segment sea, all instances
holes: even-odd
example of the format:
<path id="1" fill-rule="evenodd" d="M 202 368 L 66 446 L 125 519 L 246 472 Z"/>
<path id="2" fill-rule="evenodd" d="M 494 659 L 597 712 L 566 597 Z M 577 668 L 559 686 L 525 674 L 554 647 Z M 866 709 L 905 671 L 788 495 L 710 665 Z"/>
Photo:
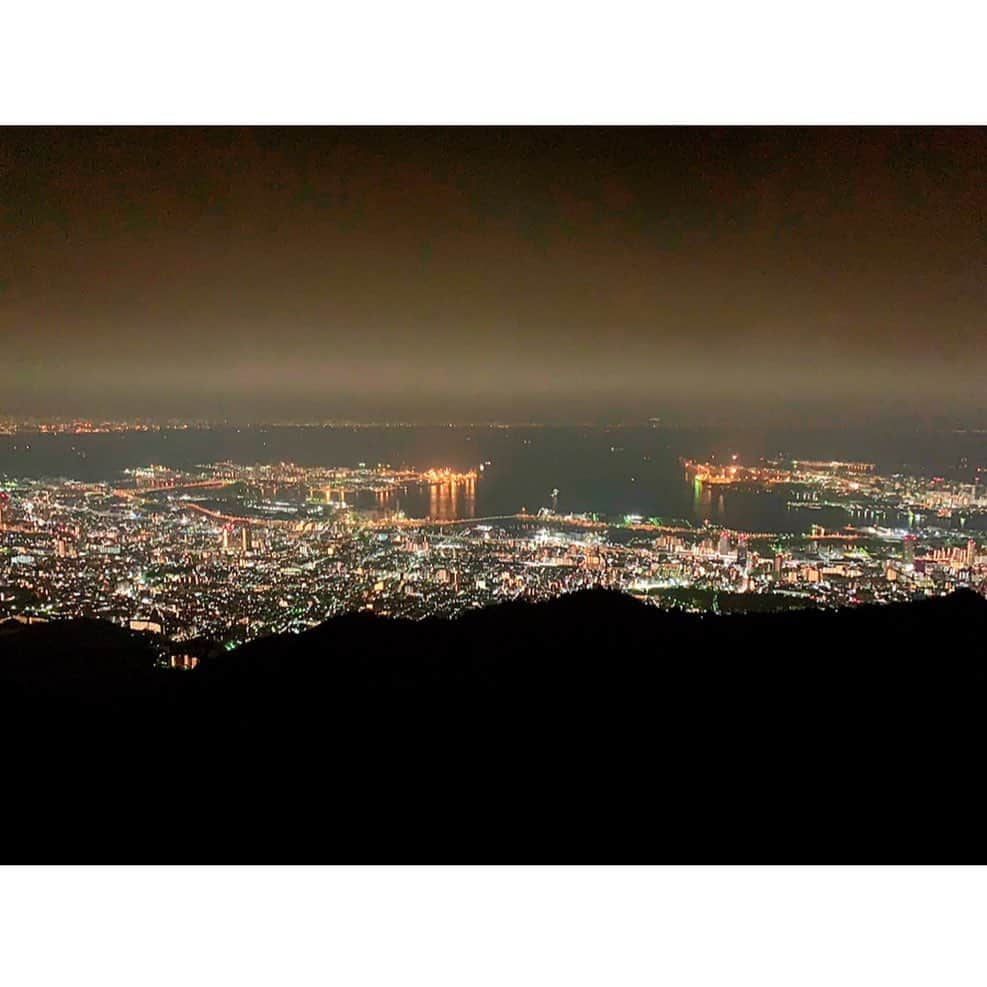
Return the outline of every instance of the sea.
<path id="1" fill-rule="evenodd" d="M 979 469 L 982 482 L 987 481 L 987 432 L 938 432 L 909 429 L 699 428 L 636 426 L 290 426 L 169 429 L 73 435 L 22 432 L 0 436 L 0 477 L 65 477 L 88 481 L 113 481 L 125 468 L 158 464 L 181 469 L 223 460 L 243 464 L 288 462 L 316 466 L 388 465 L 482 470 L 471 496 L 437 505 L 434 492 L 409 490 L 399 507 L 410 517 L 457 514 L 480 519 L 550 507 L 554 490 L 559 513 L 595 513 L 607 518 L 631 515 L 697 524 L 707 520 L 739 530 L 805 532 L 814 522 L 828 527 L 867 522 L 836 508 L 792 509 L 790 491 L 758 492 L 740 489 L 700 490 L 689 481 L 680 460 L 684 458 L 749 463 L 775 457 L 872 462 L 879 472 L 945 476 L 971 482 Z"/>

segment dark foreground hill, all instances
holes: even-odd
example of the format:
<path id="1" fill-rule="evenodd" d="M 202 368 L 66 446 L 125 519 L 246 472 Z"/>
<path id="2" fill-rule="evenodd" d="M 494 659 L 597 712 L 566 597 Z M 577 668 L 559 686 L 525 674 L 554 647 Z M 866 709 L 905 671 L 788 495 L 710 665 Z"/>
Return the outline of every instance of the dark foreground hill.
<path id="1" fill-rule="evenodd" d="M 147 639 L 96 621 L 4 628 L 0 636 L 0 736 L 4 744 L 5 859 L 115 861 L 969 861 L 983 858 L 981 786 L 987 752 L 987 601 L 971 593 L 909 604 L 842 611 L 713 617 L 659 612 L 623 596 L 593 591 L 538 605 L 508 604 L 451 621 L 403 622 L 352 614 L 303 634 L 262 639 L 182 673 L 159 669 Z"/>

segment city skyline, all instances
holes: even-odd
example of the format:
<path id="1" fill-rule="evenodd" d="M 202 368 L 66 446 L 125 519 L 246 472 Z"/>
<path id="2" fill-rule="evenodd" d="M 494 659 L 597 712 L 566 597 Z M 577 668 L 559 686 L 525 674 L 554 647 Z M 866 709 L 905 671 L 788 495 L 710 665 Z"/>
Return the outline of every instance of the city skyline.
<path id="1" fill-rule="evenodd" d="M 5 751 L 4 973 L 12 984 L 259 983 L 599 984 L 983 983 L 983 883 L 961 866 L 983 844 L 977 798 L 987 680 L 987 148 L 976 10 L 856 5 L 289 4 L 97 5 L 12 5 L 0 73 L 10 109 L 0 124 L 0 721 Z M 916 860 L 947 868 L 825 867 Z"/>
<path id="2" fill-rule="evenodd" d="M 545 489 L 531 508 L 481 495 L 487 462 L 468 470 L 382 466 L 206 463 L 190 471 L 158 465 L 126 469 L 112 481 L 16 478 L 0 494 L 0 617 L 19 625 L 93 616 L 152 636 L 162 662 L 172 668 L 193 668 L 204 650 L 229 652 L 258 637 L 309 629 L 348 612 L 416 619 L 459 616 L 504 602 L 547 600 L 593 588 L 619 591 L 665 610 L 775 612 L 910 601 L 969 588 L 983 595 L 987 582 L 983 535 L 987 496 L 980 470 L 949 478 L 878 474 L 873 463 L 798 459 L 746 465 L 735 456 L 726 463 L 681 460 L 682 482 L 695 492 L 689 517 L 604 513 L 560 507 L 560 489 Z M 740 526 L 722 511 L 724 490 L 746 497 L 788 497 L 772 531 Z"/>

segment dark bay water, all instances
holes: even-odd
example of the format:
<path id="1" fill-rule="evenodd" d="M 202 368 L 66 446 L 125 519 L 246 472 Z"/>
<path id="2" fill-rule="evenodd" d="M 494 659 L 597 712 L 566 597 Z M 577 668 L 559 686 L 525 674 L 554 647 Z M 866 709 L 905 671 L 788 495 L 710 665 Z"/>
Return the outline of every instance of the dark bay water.
<path id="1" fill-rule="evenodd" d="M 635 514 L 666 519 L 709 520 L 748 530 L 807 530 L 814 522 L 829 526 L 847 523 L 842 511 L 789 511 L 785 496 L 729 490 L 698 493 L 685 478 L 679 457 L 724 459 L 734 454 L 748 464 L 766 456 L 873 461 L 880 472 L 934 473 L 971 479 L 978 465 L 987 473 L 987 434 L 906 431 L 702 429 L 544 427 L 532 428 L 465 427 L 335 428 L 294 427 L 220 428 L 81 435 L 0 435 L 0 475 L 37 477 L 62 476 L 86 480 L 111 480 L 125 468 L 153 463 L 182 468 L 223 460 L 246 464 L 288 461 L 304 465 L 388 464 L 394 466 L 471 468 L 487 462 L 468 511 L 479 517 L 513 513 L 524 507 L 531 511 L 550 504 L 552 490 L 557 487 L 560 512 L 596 512 L 607 515 Z M 429 514 L 429 492 L 411 492 L 401 506 L 412 516 Z"/>

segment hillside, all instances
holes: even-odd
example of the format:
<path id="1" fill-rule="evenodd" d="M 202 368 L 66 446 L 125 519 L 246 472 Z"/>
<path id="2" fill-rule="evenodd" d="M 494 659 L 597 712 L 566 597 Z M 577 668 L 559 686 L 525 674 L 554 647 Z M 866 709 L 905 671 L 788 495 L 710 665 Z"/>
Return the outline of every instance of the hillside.
<path id="1" fill-rule="evenodd" d="M 146 638 L 92 620 L 2 629 L 0 636 L 0 706 L 9 805 L 16 807 L 7 858 L 46 860 L 577 860 L 978 860 L 978 780 L 984 755 L 987 601 L 971 593 L 902 605 L 840 611 L 706 617 L 662 612 L 620 595 L 594 591 L 539 604 L 506 604 L 454 620 L 393 621 L 356 613 L 301 634 L 263 639 L 205 661 L 192 673 L 158 669 Z"/>

